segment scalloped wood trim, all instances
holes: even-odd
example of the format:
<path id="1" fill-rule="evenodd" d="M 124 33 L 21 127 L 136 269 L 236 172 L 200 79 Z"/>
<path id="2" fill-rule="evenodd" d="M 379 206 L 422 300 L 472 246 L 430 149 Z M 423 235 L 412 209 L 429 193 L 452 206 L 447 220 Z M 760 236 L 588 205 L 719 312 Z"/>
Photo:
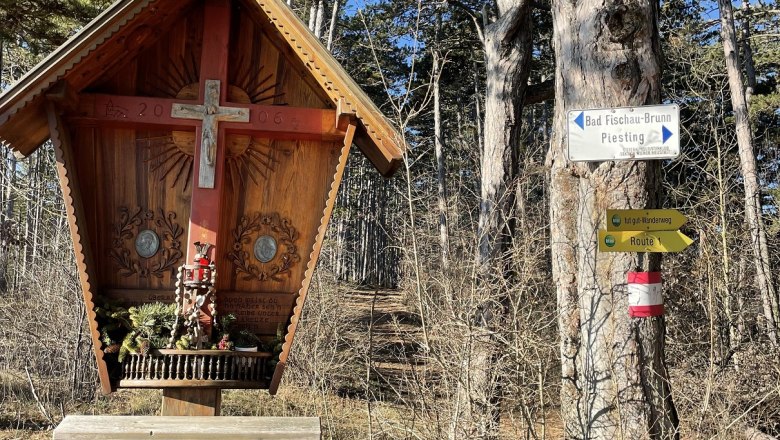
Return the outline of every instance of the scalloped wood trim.
<path id="1" fill-rule="evenodd" d="M 347 127 L 345 140 L 341 151 L 337 168 L 333 178 L 313 249 L 310 256 L 302 286 L 298 293 L 298 296 L 280 355 L 279 360 L 269 387 L 269 394 L 276 395 L 286 364 L 309 287 L 316 267 L 331 215 L 336 202 L 336 198 L 343 176 L 349 154 L 357 128 L 354 122 Z"/>
<path id="2" fill-rule="evenodd" d="M 88 236 L 83 227 L 84 212 L 80 195 L 73 154 L 70 138 L 53 103 L 47 101 L 46 110 L 50 132 L 50 138 L 55 149 L 56 165 L 74 247 L 75 259 L 88 318 L 88 322 L 98 369 L 102 393 L 109 394 L 112 390 L 112 385 L 109 378 L 96 318 L 93 296 L 96 286 L 94 285 L 96 278 L 91 270 L 94 266 Z"/>
<path id="3" fill-rule="evenodd" d="M 374 103 L 319 41 L 311 33 L 289 7 L 280 0 L 251 0 L 256 2 L 292 49 L 310 71 L 322 88 L 331 98 L 336 105 L 341 99 L 351 113 L 355 113 L 368 134 L 388 161 L 401 160 L 404 150 L 401 137 Z"/>
<path id="4" fill-rule="evenodd" d="M 11 117 L 50 87 L 54 83 L 62 78 L 78 63 L 116 33 L 125 25 L 156 0 L 127 0 L 115 4 L 97 17 L 81 31 L 76 34 L 32 69 L 4 94 L 0 101 L 0 126 Z M 63 63 L 52 72 L 51 63 Z M 5 108 L 1 106 L 4 103 L 11 103 L 10 107 Z M 105 27 L 114 21 L 110 27 Z"/>

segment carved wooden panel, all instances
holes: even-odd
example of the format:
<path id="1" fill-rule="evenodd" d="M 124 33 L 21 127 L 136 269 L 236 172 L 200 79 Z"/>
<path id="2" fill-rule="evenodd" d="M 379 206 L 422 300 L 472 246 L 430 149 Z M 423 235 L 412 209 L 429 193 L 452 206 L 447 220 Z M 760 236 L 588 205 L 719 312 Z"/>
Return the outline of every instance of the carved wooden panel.
<path id="1" fill-rule="evenodd" d="M 267 180 L 264 185 L 250 185 L 239 191 L 226 191 L 223 207 L 224 227 L 220 234 L 227 238 L 221 245 L 219 256 L 226 257 L 220 268 L 218 289 L 242 292 L 284 292 L 292 295 L 297 293 L 301 286 L 320 222 L 340 150 L 333 142 L 293 141 L 277 141 L 268 141 L 274 150 L 286 152 L 285 160 L 278 162 L 272 178 Z M 258 237 L 267 233 L 274 236 L 279 244 L 277 257 L 269 263 L 261 263 L 253 254 L 252 246 Z M 268 223 L 258 229 L 257 221 L 264 221 L 256 216 L 271 215 L 265 219 Z M 283 233 L 285 218 L 292 229 Z M 276 221 L 281 231 L 273 231 L 273 225 Z M 287 261 L 280 259 L 286 252 L 288 257 Z M 285 243 L 294 244 L 294 249 Z"/>
<path id="2" fill-rule="evenodd" d="M 161 278 L 167 274 L 171 274 L 177 267 L 183 263 L 182 241 L 184 229 L 178 222 L 176 213 L 172 211 L 167 213 L 161 209 L 157 212 L 139 207 L 131 209 L 121 206 L 117 221 L 113 226 L 112 247 L 109 254 L 121 276 L 126 278 L 137 274 L 141 278 L 155 277 Z M 156 240 L 156 244 L 150 245 L 143 243 Z"/>
<path id="3" fill-rule="evenodd" d="M 227 256 L 233 263 L 236 274 L 245 280 L 271 281 L 281 281 L 290 276 L 291 268 L 301 260 L 296 242 L 300 236 L 290 219 L 281 217 L 278 213 L 265 214 L 256 213 L 243 216 L 236 227 L 232 232 L 233 248 Z"/>

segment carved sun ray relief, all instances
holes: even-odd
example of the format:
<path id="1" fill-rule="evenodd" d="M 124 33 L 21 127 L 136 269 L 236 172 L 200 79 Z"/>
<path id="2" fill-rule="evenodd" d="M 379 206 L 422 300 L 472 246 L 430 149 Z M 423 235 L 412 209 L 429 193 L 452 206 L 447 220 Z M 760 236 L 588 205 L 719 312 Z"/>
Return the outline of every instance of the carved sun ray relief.
<path id="1" fill-rule="evenodd" d="M 267 179 L 282 156 L 290 156 L 290 150 L 272 147 L 270 140 L 243 135 L 227 135 L 228 150 L 227 154 L 226 171 L 229 175 L 233 188 L 243 187 L 250 181 L 257 186 Z M 148 161 L 152 163 L 151 171 L 158 173 L 161 182 L 167 180 L 169 176 L 174 176 L 170 184 L 171 188 L 181 185 L 182 191 L 186 191 L 190 183 L 194 161 L 195 133 L 188 131 L 172 131 L 169 135 L 138 138 L 137 142 L 150 150 Z M 229 100 L 242 103 L 288 105 L 284 102 L 277 102 L 286 92 L 274 93 L 280 86 L 272 74 L 267 74 L 262 66 L 254 73 L 251 65 L 242 61 L 232 75 L 228 93 Z M 198 98 L 198 66 L 194 56 L 182 56 L 178 63 L 167 63 L 164 75 L 154 75 L 155 82 L 148 82 L 147 89 L 151 95 L 161 95 L 165 97 L 193 100 Z M 112 105 L 110 112 L 126 113 L 127 109 L 119 109 Z M 192 119 L 200 119 L 196 114 Z"/>
<path id="2" fill-rule="evenodd" d="M 281 0 L 217 0 L 189 1 L 121 0 L 0 98 L 0 137 L 21 155 L 32 153 L 50 135 L 57 151 L 59 176 L 68 211 L 78 267 L 102 388 L 106 393 L 120 387 L 163 388 L 167 400 L 175 388 L 196 401 L 223 388 L 261 388 L 277 392 L 353 140 L 384 175 L 393 174 L 404 153 L 395 129 Z M 171 298 L 176 291 L 177 322 L 149 328 L 128 328 L 113 317 L 126 313 L 161 313 L 165 306 L 154 299 Z M 261 346 L 254 354 L 232 350 L 240 334 Z M 235 314 L 234 322 L 219 323 L 214 314 Z M 125 350 L 112 351 L 118 337 Z"/>

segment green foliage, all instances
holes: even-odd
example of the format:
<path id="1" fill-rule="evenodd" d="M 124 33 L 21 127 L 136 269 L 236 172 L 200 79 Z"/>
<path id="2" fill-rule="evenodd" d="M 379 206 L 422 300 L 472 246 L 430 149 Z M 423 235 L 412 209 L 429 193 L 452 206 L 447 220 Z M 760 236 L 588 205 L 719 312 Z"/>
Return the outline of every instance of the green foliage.
<path id="1" fill-rule="evenodd" d="M 94 309 L 97 317 L 98 327 L 100 329 L 101 339 L 105 346 L 110 346 L 115 344 L 122 340 L 131 327 L 129 316 L 129 311 L 125 308 L 111 301 L 105 301 Z"/>
<path id="2" fill-rule="evenodd" d="M 157 302 L 153 303 L 149 303 L 136 307 L 129 308 L 129 315 L 133 331 L 137 332 L 140 336 L 147 338 L 151 338 L 155 335 L 159 335 L 166 331 L 170 334 L 176 319 L 176 305 L 172 303 L 170 304 Z"/>
<path id="3" fill-rule="evenodd" d="M 128 311 L 130 323 L 129 331 L 125 337 L 119 353 L 119 362 L 123 361 L 128 354 L 143 353 L 142 348 L 165 348 L 173 332 L 176 319 L 176 305 L 156 302 L 146 304 L 136 307 L 131 307 Z"/>
<path id="4" fill-rule="evenodd" d="M 183 335 L 176 341 L 175 345 L 176 349 L 183 350 L 187 350 L 191 348 L 192 343 L 191 339 L 187 334 Z"/>
<path id="5" fill-rule="evenodd" d="M 234 339 L 235 347 L 241 348 L 254 347 L 260 345 L 260 339 L 254 333 L 247 329 L 242 329 L 233 337 L 230 339 Z"/>
<path id="6" fill-rule="evenodd" d="M 0 0 L 0 23 L 4 23 L 0 29 L 0 39 L 14 42 L 36 54 L 48 52 L 63 43 L 76 29 L 90 20 L 109 4 L 109 0 Z"/>
<path id="7" fill-rule="evenodd" d="M 220 328 L 219 328 L 222 333 L 230 333 L 235 323 L 237 318 L 234 314 L 230 313 L 225 315 L 220 318 Z"/>

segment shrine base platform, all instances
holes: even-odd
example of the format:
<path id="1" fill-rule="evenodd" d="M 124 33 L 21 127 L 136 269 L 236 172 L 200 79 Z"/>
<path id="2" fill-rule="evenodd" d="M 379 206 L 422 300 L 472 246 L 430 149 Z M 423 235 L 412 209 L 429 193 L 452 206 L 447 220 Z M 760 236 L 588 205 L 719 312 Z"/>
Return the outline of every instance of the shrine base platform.
<path id="1" fill-rule="evenodd" d="M 54 431 L 53 436 L 55 440 L 75 439 L 86 440 L 155 439 L 207 439 L 212 440 L 216 438 L 267 440 L 319 440 L 321 436 L 320 420 L 316 417 L 201 417 L 179 416 L 92 416 L 72 415 L 66 417 Z"/>

